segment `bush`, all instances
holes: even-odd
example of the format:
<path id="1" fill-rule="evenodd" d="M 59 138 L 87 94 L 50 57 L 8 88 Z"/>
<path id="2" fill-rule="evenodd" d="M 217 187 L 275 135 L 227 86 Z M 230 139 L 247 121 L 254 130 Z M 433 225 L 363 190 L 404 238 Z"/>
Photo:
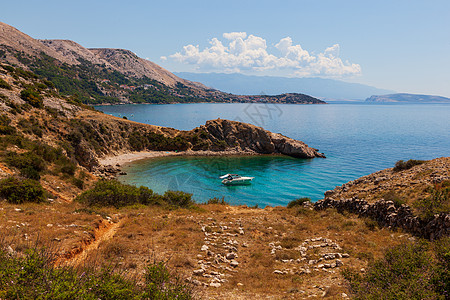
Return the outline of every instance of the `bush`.
<path id="1" fill-rule="evenodd" d="M 224 200 L 224 197 L 221 198 L 215 197 L 212 198 L 207 201 L 207 204 L 218 204 L 225 205 L 229 204 Z"/>
<path id="2" fill-rule="evenodd" d="M 163 195 L 154 194 L 152 190 L 144 186 L 138 187 L 121 183 L 115 180 L 100 180 L 95 184 L 94 188 L 84 192 L 75 199 L 90 206 L 113 206 L 117 208 L 136 204 L 151 205 L 158 205 L 167 204 L 182 207 L 188 207 L 194 202 L 191 200 L 192 194 L 185 193 L 180 191 L 168 191 Z"/>
<path id="3" fill-rule="evenodd" d="M 0 181 L 0 195 L 4 198 L 9 202 L 18 204 L 28 202 L 33 202 L 38 203 L 42 202 L 46 200 L 46 194 L 39 182 L 33 180 L 27 179 L 20 179 L 13 177 L 9 177 Z"/>
<path id="4" fill-rule="evenodd" d="M 43 99 L 41 95 L 37 92 L 31 89 L 25 89 L 27 90 L 22 90 L 20 95 L 22 99 L 34 107 L 39 108 L 43 108 Z"/>
<path id="5" fill-rule="evenodd" d="M 20 154 L 12 152 L 7 153 L 6 162 L 11 166 L 18 168 L 25 177 L 35 179 L 39 179 L 39 175 L 41 171 L 45 170 L 45 163 L 43 159 L 32 152 L 26 152 Z M 30 177 L 25 174 L 34 174 Z"/>
<path id="6" fill-rule="evenodd" d="M 10 85 L 4 80 L 1 77 L 0 79 L 0 88 L 5 89 L 11 90 L 12 89 Z"/>
<path id="7" fill-rule="evenodd" d="M 149 299 L 178 299 L 185 300 L 192 299 L 192 289 L 190 286 L 183 283 L 180 278 L 174 275 L 169 272 L 166 266 L 163 262 L 155 262 L 155 263 L 147 267 L 145 275 L 146 290 L 146 294 L 145 296 Z"/>
<path id="8" fill-rule="evenodd" d="M 297 206 L 302 206 L 306 203 L 311 201 L 311 199 L 307 197 L 303 197 L 295 200 L 291 201 L 287 204 L 287 208 L 291 208 Z"/>
<path id="9" fill-rule="evenodd" d="M 406 200 L 400 196 L 394 191 L 391 190 L 391 191 L 386 192 L 383 196 L 384 200 L 387 201 L 392 201 L 394 202 L 394 206 L 398 208 L 399 207 L 404 204 L 406 204 Z"/>
<path id="10" fill-rule="evenodd" d="M 430 196 L 416 200 L 413 205 L 418 211 L 419 217 L 424 220 L 427 220 L 431 218 L 436 214 L 443 212 L 450 212 L 450 187 L 445 186 L 445 183 L 440 186 L 432 186 L 428 187 L 426 191 L 430 193 Z"/>
<path id="11" fill-rule="evenodd" d="M 16 129 L 10 125 L 11 120 L 5 115 L 0 115 L 0 134 L 5 135 L 10 135 L 15 133 L 16 131 Z"/>
<path id="12" fill-rule="evenodd" d="M 449 273 L 448 269 L 442 271 L 443 264 L 448 264 L 450 257 L 444 258 L 444 263 L 434 259 L 433 248 L 428 244 L 424 242 L 418 242 L 399 245 L 386 251 L 384 257 L 370 264 L 366 273 L 361 276 L 359 272 L 346 269 L 343 273 L 344 277 L 349 281 L 352 292 L 355 293 L 356 299 L 445 299 L 447 292 L 448 282 L 441 282 L 446 278 L 448 279 Z"/>
<path id="13" fill-rule="evenodd" d="M 411 159 L 405 162 L 402 160 L 397 161 L 394 166 L 393 171 L 396 172 L 409 169 L 413 167 L 414 166 L 422 164 L 426 162 L 427 161 L 421 160 L 413 160 Z"/>
<path id="14" fill-rule="evenodd" d="M 186 208 L 187 207 L 191 206 L 193 203 L 192 198 L 191 200 L 192 194 L 187 193 L 180 191 L 166 191 L 163 197 L 164 200 L 168 203 L 172 205 Z"/>
<path id="15" fill-rule="evenodd" d="M 6 161 L 10 166 L 15 167 L 20 170 L 22 176 L 32 179 L 38 180 L 40 177 L 40 173 L 45 170 L 46 166 L 44 160 L 39 156 L 32 152 L 27 152 L 18 154 L 13 152 L 7 153 Z"/>
<path id="16" fill-rule="evenodd" d="M 84 267 L 76 268 L 64 266 L 58 268 L 54 266 L 54 256 L 47 251 L 38 249 L 27 250 L 25 254 L 17 257 L 9 255 L 5 250 L 0 249 L 0 299 L 134 299 L 192 299 L 192 289 L 179 278 L 170 273 L 162 262 L 148 265 L 144 282 L 140 283 L 137 279 L 130 279 L 120 274 L 117 270 L 110 267 Z"/>

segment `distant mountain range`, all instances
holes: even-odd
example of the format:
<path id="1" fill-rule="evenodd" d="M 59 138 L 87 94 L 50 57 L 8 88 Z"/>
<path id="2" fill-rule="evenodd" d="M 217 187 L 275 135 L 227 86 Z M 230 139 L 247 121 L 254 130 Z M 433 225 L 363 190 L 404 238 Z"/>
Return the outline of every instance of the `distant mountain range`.
<path id="1" fill-rule="evenodd" d="M 408 103 L 450 103 L 450 98 L 440 96 L 426 95 L 414 94 L 400 93 L 396 93 L 398 94 L 376 95 L 372 96 L 366 99 L 366 102 L 387 102 Z"/>
<path id="2" fill-rule="evenodd" d="M 101 48 L 97 49 L 89 49 L 69 40 L 37 40 L 21 32 L 10 25 L 0 22 L 0 62 L 30 70 L 42 78 L 52 82 L 61 94 L 70 95 L 76 95 L 76 100 L 91 104 L 114 103 L 180 103 L 203 102 L 247 102 L 313 104 L 322 104 L 326 102 L 301 93 L 284 93 L 280 95 L 269 96 L 253 95 L 235 95 L 207 87 L 200 83 L 180 78 L 167 70 L 152 62 L 141 58 L 129 50 Z"/>
<path id="3" fill-rule="evenodd" d="M 213 73 L 199 73 L 175 72 L 174 74 L 186 79 L 201 82 L 209 87 L 230 93 L 242 95 L 257 94 L 279 94 L 289 92 L 299 92 L 328 100 L 358 100 L 362 101 L 371 95 L 384 94 L 390 94 L 395 92 L 391 90 L 381 89 L 366 85 L 354 83 L 350 83 L 337 80 L 317 78 L 293 78 L 265 76 L 251 76 L 234 73 L 235 74 Z"/>

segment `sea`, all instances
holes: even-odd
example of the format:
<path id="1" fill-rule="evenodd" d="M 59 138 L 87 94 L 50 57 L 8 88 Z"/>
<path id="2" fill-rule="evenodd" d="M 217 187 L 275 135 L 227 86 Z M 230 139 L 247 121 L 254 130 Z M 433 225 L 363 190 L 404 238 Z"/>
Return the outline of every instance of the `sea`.
<path id="1" fill-rule="evenodd" d="M 235 205 L 246 205 L 259 207 L 285 205 L 292 200 L 302 197 L 308 197 L 315 201 L 323 198 L 324 192 L 344 183 L 383 169 L 393 167 L 397 160 L 420 159 L 427 160 L 450 155 L 450 104 L 410 104 L 334 103 L 322 105 L 268 104 L 255 103 L 249 104 L 221 104 L 200 103 L 196 104 L 178 104 L 158 105 L 142 104 L 101 106 L 95 107 L 105 113 L 139 122 L 185 130 L 189 130 L 204 124 L 207 120 L 219 118 L 247 122 L 304 142 L 310 146 L 318 149 L 325 154 L 327 158 L 299 159 L 284 156 L 270 155 L 266 156 L 164 157 L 141 160 L 125 165 L 123 169 L 127 174 L 118 178 L 121 182 L 138 186 L 146 186 L 161 194 L 168 190 L 179 190 L 194 194 L 193 199 L 198 202 L 205 202 L 209 199 L 216 197 Z M 251 185 L 243 186 L 224 186 L 219 176 L 230 173 L 255 177 Z"/>

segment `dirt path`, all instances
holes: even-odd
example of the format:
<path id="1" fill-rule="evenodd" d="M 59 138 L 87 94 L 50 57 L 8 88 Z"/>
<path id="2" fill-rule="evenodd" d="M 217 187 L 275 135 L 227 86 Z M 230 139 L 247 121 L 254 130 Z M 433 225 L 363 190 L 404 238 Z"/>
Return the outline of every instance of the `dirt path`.
<path id="1" fill-rule="evenodd" d="M 118 229 L 123 223 L 123 219 L 116 223 L 110 223 L 106 221 L 107 225 L 103 227 L 101 227 L 95 231 L 95 236 L 94 240 L 89 243 L 87 243 L 80 248 L 79 248 L 73 253 L 69 254 L 69 257 L 67 257 L 62 261 L 60 261 L 56 264 L 60 265 L 64 265 L 75 266 L 79 265 L 85 261 L 88 257 L 91 251 L 97 250 L 101 242 L 107 241 L 113 238 Z"/>

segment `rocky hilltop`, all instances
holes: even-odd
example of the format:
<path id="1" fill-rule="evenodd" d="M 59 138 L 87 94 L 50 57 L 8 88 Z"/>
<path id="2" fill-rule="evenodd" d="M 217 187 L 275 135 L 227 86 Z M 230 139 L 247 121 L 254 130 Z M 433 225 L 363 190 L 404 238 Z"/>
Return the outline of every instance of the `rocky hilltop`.
<path id="1" fill-rule="evenodd" d="M 206 121 L 206 125 L 200 127 L 200 130 L 204 130 L 209 133 L 209 137 L 213 142 L 220 141 L 224 141 L 228 146 L 240 151 L 252 152 L 266 154 L 282 154 L 300 158 L 304 158 L 325 157 L 324 154 L 318 152 L 318 150 L 310 147 L 304 143 L 284 136 L 280 134 L 273 133 L 256 126 L 249 124 L 240 122 L 219 119 Z"/>
<path id="2" fill-rule="evenodd" d="M 325 198 L 315 204 L 315 209 L 335 208 L 341 211 L 353 212 L 365 217 L 370 217 L 378 221 L 381 225 L 395 228 L 399 228 L 419 236 L 432 239 L 450 235 L 450 157 L 445 157 L 427 161 L 414 161 L 415 167 L 412 162 L 408 168 L 389 168 L 360 178 L 337 187 L 333 190 L 325 192 Z M 400 162 L 400 166 L 409 164 Z"/>
<path id="3" fill-rule="evenodd" d="M 40 78 L 50 80 L 60 93 L 67 95 L 76 94 L 82 102 L 92 104 L 115 103 L 180 103 L 203 102 L 251 102 L 307 104 L 321 104 L 326 103 L 311 96 L 297 93 L 269 96 L 252 96 L 234 95 L 209 88 L 200 83 L 183 79 L 166 70 L 153 62 L 141 58 L 131 51 L 123 49 L 110 49 L 106 48 L 90 49 L 84 47 L 73 41 L 67 40 L 37 40 L 4 23 L 0 23 L 0 60 L 35 72 Z"/>

